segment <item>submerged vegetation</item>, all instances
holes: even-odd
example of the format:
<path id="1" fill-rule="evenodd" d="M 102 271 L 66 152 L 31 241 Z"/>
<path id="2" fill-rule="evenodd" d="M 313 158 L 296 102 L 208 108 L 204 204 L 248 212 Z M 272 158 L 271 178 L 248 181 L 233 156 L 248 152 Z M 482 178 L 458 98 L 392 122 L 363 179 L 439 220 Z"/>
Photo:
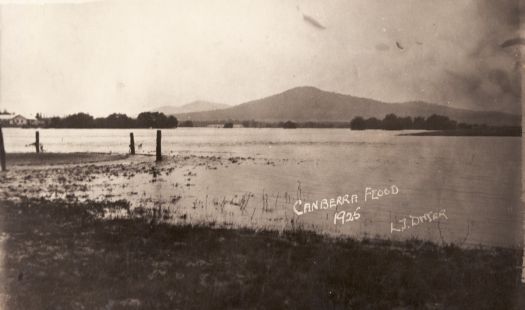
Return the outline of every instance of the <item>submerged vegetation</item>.
<path id="1" fill-rule="evenodd" d="M 3 219 L 2 234 L 4 241 L 6 279 L 3 291 L 9 309 L 67 308 L 90 309 L 134 307 L 144 309 L 159 308 L 206 309 L 218 308 L 301 309 L 359 308 L 390 309 L 398 307 L 425 309 L 467 308 L 472 309 L 508 309 L 516 307 L 520 277 L 521 255 L 519 250 L 487 249 L 464 250 L 452 245 L 441 246 L 416 240 L 401 242 L 343 239 L 335 239 L 300 230 L 282 233 L 244 229 L 234 230 L 189 225 L 173 226 L 155 220 L 163 212 L 129 212 L 129 206 L 125 201 L 107 202 L 67 202 L 60 200 L 31 199 L 17 202 L 2 200 L 0 211 Z M 129 216 L 101 219 L 106 210 L 126 210 Z"/>

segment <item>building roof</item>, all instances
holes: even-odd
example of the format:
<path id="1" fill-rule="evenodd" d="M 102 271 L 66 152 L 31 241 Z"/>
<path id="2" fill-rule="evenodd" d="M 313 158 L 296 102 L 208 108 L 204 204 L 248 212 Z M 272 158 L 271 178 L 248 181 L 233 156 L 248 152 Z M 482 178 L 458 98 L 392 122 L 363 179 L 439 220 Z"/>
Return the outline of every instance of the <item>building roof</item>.
<path id="1" fill-rule="evenodd" d="M 23 118 L 27 120 L 36 120 L 35 118 L 29 117 L 19 114 L 18 114 L 14 117 L 19 118 Z"/>
<path id="2" fill-rule="evenodd" d="M 0 120 L 11 120 L 17 118 L 22 118 L 29 121 L 37 121 L 35 120 L 37 119 L 33 118 L 26 117 L 20 114 L 14 115 L 16 114 L 0 114 Z"/>

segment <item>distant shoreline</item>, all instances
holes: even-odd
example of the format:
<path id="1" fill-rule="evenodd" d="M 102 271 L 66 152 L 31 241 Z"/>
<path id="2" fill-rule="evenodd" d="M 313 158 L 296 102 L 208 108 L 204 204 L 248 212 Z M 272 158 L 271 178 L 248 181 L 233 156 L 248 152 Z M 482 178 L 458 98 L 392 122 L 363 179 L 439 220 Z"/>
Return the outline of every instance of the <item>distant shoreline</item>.
<path id="1" fill-rule="evenodd" d="M 460 129 L 444 130 L 430 131 L 413 133 L 405 134 L 400 134 L 400 136 L 474 136 L 497 137 L 522 137 L 522 132 L 521 127 L 490 127 L 488 128 Z"/>
<path id="2" fill-rule="evenodd" d="M 358 130 L 345 127 L 298 127 L 292 129 L 340 129 L 358 132 L 369 131 L 401 132 L 406 131 L 417 131 L 419 132 L 403 133 L 399 133 L 398 136 L 475 136 L 498 137 L 522 137 L 522 127 L 518 126 L 513 127 L 482 127 L 467 129 L 430 130 L 421 129 L 421 131 L 414 129 L 388 130 L 386 129 L 372 129 Z M 198 126 L 192 127 L 162 128 L 49 128 L 35 127 L 37 128 L 19 127 L 4 127 L 4 129 L 11 129 L 15 128 L 22 129 L 47 130 L 47 129 L 70 130 L 72 129 L 77 130 L 109 130 L 113 129 L 120 130 L 149 130 L 162 129 L 167 130 L 180 128 L 185 129 L 191 128 L 208 129 L 222 129 L 231 130 L 231 128 Z M 239 127 L 235 129 L 288 129 L 290 128 L 274 127 Z"/>

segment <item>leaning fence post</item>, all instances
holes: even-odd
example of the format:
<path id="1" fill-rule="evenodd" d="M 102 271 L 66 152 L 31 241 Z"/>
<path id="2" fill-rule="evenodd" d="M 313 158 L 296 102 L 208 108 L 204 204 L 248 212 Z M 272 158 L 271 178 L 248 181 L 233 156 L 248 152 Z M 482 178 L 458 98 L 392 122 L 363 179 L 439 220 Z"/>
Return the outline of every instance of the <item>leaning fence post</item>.
<path id="1" fill-rule="evenodd" d="M 135 155 L 135 149 L 134 138 L 134 134 L 132 133 L 130 133 L 130 143 L 129 148 L 130 146 L 130 151 L 131 155 Z"/>
<path id="2" fill-rule="evenodd" d="M 160 161 L 162 160 L 161 149 L 161 130 L 157 130 L 156 148 L 156 161 Z"/>
<path id="3" fill-rule="evenodd" d="M 2 127 L 0 125 L 0 158 L 1 170 L 4 171 L 6 170 L 6 157 L 4 145 L 3 135 L 2 131 Z"/>
<path id="4" fill-rule="evenodd" d="M 39 131 L 36 131 L 35 136 L 35 144 L 36 152 L 37 154 L 40 152 L 39 145 L 40 147 L 39 138 Z"/>

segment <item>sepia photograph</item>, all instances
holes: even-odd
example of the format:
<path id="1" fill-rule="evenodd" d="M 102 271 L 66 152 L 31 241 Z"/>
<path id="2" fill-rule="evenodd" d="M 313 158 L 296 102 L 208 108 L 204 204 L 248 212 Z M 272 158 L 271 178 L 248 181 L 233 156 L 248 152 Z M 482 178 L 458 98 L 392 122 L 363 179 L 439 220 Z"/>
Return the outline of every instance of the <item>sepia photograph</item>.
<path id="1" fill-rule="evenodd" d="M 525 0 L 0 0 L 0 309 L 398 309 L 525 309 L 525 234 L 522 132 L 522 78 L 525 41 Z"/>

